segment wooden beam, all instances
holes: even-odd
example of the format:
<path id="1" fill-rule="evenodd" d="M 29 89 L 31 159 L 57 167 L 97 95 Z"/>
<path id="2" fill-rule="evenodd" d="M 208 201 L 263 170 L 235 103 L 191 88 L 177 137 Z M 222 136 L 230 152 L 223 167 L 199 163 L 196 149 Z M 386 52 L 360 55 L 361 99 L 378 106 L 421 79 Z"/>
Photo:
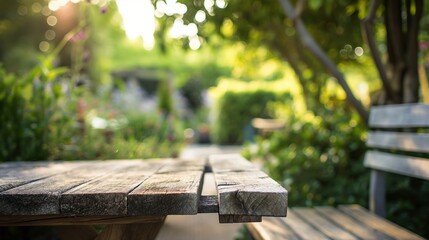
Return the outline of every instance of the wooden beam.
<path id="1" fill-rule="evenodd" d="M 213 170 L 218 191 L 219 205 L 219 215 L 260 216 L 286 216 L 287 206 L 287 192 L 283 187 L 238 154 L 228 154 L 224 155 L 210 155 L 209 162 Z"/>
<path id="2" fill-rule="evenodd" d="M 53 215 L 45 215 L 43 216 L 0 216 L 0 226 L 51 226 L 74 225 L 93 225 L 116 224 L 146 223 L 155 222 L 159 222 L 164 217 L 160 216 L 127 216 L 123 215 L 113 216 L 75 216 Z"/>

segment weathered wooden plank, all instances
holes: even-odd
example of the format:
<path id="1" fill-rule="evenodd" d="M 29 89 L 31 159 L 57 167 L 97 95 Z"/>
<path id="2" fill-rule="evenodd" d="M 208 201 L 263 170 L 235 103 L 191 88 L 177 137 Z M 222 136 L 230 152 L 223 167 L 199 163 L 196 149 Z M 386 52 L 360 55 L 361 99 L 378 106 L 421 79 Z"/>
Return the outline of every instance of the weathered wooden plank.
<path id="1" fill-rule="evenodd" d="M 60 175 L 56 175 L 13 188 L 0 193 L 0 215 L 32 215 L 55 214 L 60 214 L 60 209 L 59 198 L 61 193 L 102 175 L 127 166 L 129 161 L 120 162 L 116 161 L 114 162 L 118 164 L 112 164 L 112 161 L 97 161 L 82 165 L 70 171 L 67 171 Z"/>
<path id="2" fill-rule="evenodd" d="M 294 212 L 307 222 L 309 223 L 331 239 L 346 240 L 358 239 L 348 232 L 324 217 L 324 216 L 318 213 L 315 209 L 305 208 L 293 208 Z"/>
<path id="3" fill-rule="evenodd" d="M 367 142 L 366 141 L 367 146 L 371 147 L 389 149 L 393 149 L 406 151 L 417 152 L 422 152 L 429 153 L 429 134 L 423 134 L 400 132 L 387 132 L 376 131 L 372 132 L 369 132 Z"/>
<path id="4" fill-rule="evenodd" d="M 261 223 L 250 223 L 245 225 L 255 239 L 256 240 L 275 240 L 279 239 L 298 240 L 302 239 L 296 234 L 294 230 L 289 227 L 288 225 L 284 224 L 285 219 L 281 219 L 276 217 L 265 217 Z"/>
<path id="5" fill-rule="evenodd" d="M 289 209 L 287 218 L 283 220 L 284 224 L 285 224 L 295 231 L 298 236 L 302 239 L 315 240 L 323 240 L 330 239 L 326 235 L 319 231 L 313 226 L 308 222 L 306 221 L 297 214 L 296 213 L 294 209 Z"/>
<path id="6" fill-rule="evenodd" d="M 390 236 L 395 239 L 406 239 L 411 240 L 418 239 L 420 240 L 425 239 L 395 224 L 375 215 L 358 205 L 348 205 L 344 206 L 339 206 L 339 209 L 345 213 L 356 219 L 362 223 L 386 235 Z"/>
<path id="7" fill-rule="evenodd" d="M 161 166 L 165 164 L 165 161 L 147 161 L 135 161 L 129 166 L 118 170 L 107 175 L 90 181 L 61 194 L 60 201 L 60 205 L 61 213 L 67 215 L 116 215 L 127 214 L 127 195 L 130 192 L 146 179 L 157 171 Z"/>
<path id="8" fill-rule="evenodd" d="M 166 165 L 161 168 L 128 195 L 128 214 L 133 215 L 157 215 L 180 214 L 197 214 L 198 210 L 199 199 L 201 194 L 205 162 L 200 160 L 175 160 Z"/>
<path id="9" fill-rule="evenodd" d="M 287 192 L 283 187 L 238 154 L 214 155 L 210 156 L 209 161 L 213 171 L 218 191 L 219 205 L 219 215 L 238 215 L 261 216 L 286 216 L 287 206 Z"/>
<path id="10" fill-rule="evenodd" d="M 350 232 L 361 239 L 371 240 L 392 240 L 392 238 L 365 225 L 357 221 L 353 218 L 338 210 L 332 207 L 316 207 L 316 210 L 326 218 L 334 222 L 338 225 Z"/>
<path id="11" fill-rule="evenodd" d="M 81 163 L 60 162 L 19 162 L 13 163 L 0 164 L 0 192 L 37 180 L 61 173 L 78 167 L 82 165 Z"/>
<path id="12" fill-rule="evenodd" d="M 239 223 L 256 222 L 260 222 L 262 221 L 262 217 L 261 216 L 243 215 L 219 215 L 219 223 Z"/>
<path id="13" fill-rule="evenodd" d="M 218 213 L 219 209 L 219 206 L 217 196 L 200 196 L 198 209 L 198 213 Z"/>
<path id="14" fill-rule="evenodd" d="M 372 106 L 369 119 L 369 126 L 373 128 L 398 128 L 421 127 L 429 127 L 429 104 L 400 104 L 396 105 Z"/>
<path id="15" fill-rule="evenodd" d="M 146 223 L 155 222 L 161 221 L 164 217 L 160 216 L 130 216 L 126 215 L 108 216 L 75 216 L 53 215 L 44 215 L 22 216 L 18 216 L 0 216 L 0 226 L 51 226 L 74 225 L 94 225 L 117 224 Z"/>
<path id="16" fill-rule="evenodd" d="M 403 156 L 387 153 L 375 151 L 368 151 L 365 156 L 364 165 L 367 167 L 383 171 L 401 174 L 404 175 L 429 180 L 429 160 L 422 158 Z"/>

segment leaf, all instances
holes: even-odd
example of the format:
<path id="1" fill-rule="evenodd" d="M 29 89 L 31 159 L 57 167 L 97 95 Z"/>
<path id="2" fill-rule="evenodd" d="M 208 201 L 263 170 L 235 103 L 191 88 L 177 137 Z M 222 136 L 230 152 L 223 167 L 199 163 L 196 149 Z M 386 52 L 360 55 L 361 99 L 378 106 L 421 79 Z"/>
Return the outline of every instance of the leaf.
<path id="1" fill-rule="evenodd" d="M 31 84 L 27 84 L 23 86 L 21 92 L 24 99 L 28 101 L 32 98 L 33 92 L 32 86 Z"/>
<path id="2" fill-rule="evenodd" d="M 68 68 L 64 67 L 59 67 L 61 68 L 56 68 L 49 71 L 48 70 L 47 77 L 48 82 L 53 80 L 57 77 L 62 75 L 68 72 Z"/>
<path id="3" fill-rule="evenodd" d="M 53 91 L 55 98 L 59 98 L 62 94 L 62 90 L 61 85 L 57 84 L 56 83 L 53 87 Z"/>
<path id="4" fill-rule="evenodd" d="M 322 3 L 322 0 L 309 0 L 308 3 L 309 3 L 309 7 L 313 10 L 317 10 L 321 7 Z"/>

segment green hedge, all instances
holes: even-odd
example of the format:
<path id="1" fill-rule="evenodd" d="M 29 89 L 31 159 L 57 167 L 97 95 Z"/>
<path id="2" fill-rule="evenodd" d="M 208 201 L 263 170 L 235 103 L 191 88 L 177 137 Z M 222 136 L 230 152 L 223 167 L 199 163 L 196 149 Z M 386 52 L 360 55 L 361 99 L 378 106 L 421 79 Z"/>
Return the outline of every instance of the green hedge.
<path id="1" fill-rule="evenodd" d="M 252 83 L 241 83 L 234 81 L 224 81 L 216 88 L 211 90 L 215 97 L 214 120 L 211 131 L 211 135 L 215 143 L 222 144 L 240 144 L 247 140 L 245 136 L 245 131 L 249 131 L 251 120 L 256 117 L 267 118 L 273 118 L 274 116 L 269 107 L 269 103 L 280 102 L 286 104 L 292 100 L 291 94 L 277 83 L 272 84 L 256 82 Z"/>

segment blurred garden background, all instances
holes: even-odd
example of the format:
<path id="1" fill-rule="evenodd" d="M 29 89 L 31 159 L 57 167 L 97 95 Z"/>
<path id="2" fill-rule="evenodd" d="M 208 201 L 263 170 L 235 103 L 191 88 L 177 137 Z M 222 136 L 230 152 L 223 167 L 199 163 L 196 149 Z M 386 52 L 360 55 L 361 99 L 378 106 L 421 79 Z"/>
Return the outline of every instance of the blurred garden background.
<path id="1" fill-rule="evenodd" d="M 371 105 L 410 102 L 429 102 L 429 89 L 426 73 L 429 68 L 429 7 L 422 0 L 382 1 L 346 0 L 262 1 L 195 0 L 191 1 L 161 0 L 3 0 L 0 9 L 0 162 L 13 161 L 114 159 L 176 157 L 189 144 L 241 145 L 246 158 L 263 162 L 265 169 L 290 192 L 288 203 L 292 206 L 332 205 L 355 203 L 367 206 L 369 173 L 361 164 L 365 148 L 367 112 Z M 388 219 L 428 237 L 429 207 L 426 200 L 429 193 L 429 185 L 414 179 L 400 179 L 390 176 L 388 193 Z M 264 132 L 251 125 L 255 118 L 280 120 L 285 126 L 272 132 Z"/>

